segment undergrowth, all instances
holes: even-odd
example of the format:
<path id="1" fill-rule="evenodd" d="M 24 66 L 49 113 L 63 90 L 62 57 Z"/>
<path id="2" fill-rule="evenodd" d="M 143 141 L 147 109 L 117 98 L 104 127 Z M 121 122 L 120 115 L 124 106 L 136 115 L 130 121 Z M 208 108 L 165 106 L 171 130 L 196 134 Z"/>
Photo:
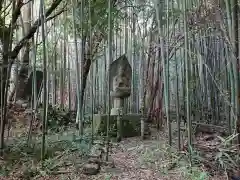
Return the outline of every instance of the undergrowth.
<path id="1" fill-rule="evenodd" d="M 148 167 L 153 168 L 162 174 L 168 175 L 174 173 L 185 180 L 207 180 L 217 173 L 219 173 L 225 176 L 232 170 L 237 169 L 239 161 L 239 155 L 238 151 L 233 143 L 231 143 L 236 136 L 237 135 L 232 135 L 225 138 L 217 136 L 218 140 L 218 145 L 214 148 L 209 147 L 209 153 L 206 157 L 207 152 L 202 152 L 196 148 L 190 148 L 191 153 L 185 151 L 183 152 L 179 152 L 174 148 L 170 147 L 165 144 L 158 143 L 150 146 L 143 147 L 139 147 L 136 151 L 141 152 L 141 156 L 139 158 L 140 163 L 142 167 L 146 168 Z M 190 154 L 191 155 L 192 163 L 189 162 Z"/>
<path id="2" fill-rule="evenodd" d="M 66 127 L 68 127 L 74 123 L 75 123 L 75 117 L 76 115 L 72 112 L 68 111 L 68 110 L 53 106 L 49 106 L 48 109 L 48 116 L 47 125 L 49 130 L 52 131 L 59 132 L 66 129 Z M 41 109 L 40 112 L 40 116 L 43 117 L 43 109 Z"/>
<path id="3" fill-rule="evenodd" d="M 26 140 L 22 138 L 16 139 L 9 144 L 5 150 L 4 153 L 3 161 L 0 162 L 0 176 L 4 176 L 15 175 L 22 179 L 30 179 L 36 176 L 40 176 L 52 174 L 56 174 L 59 168 L 68 166 L 72 166 L 76 168 L 78 164 L 82 164 L 86 157 L 89 152 L 90 146 L 90 137 L 85 137 L 80 140 L 75 137 L 69 135 L 62 139 L 65 140 L 53 140 L 49 139 L 46 143 L 46 151 L 45 158 L 44 162 L 41 162 L 41 139 L 36 137 L 31 145 L 27 145 Z"/>
<path id="4" fill-rule="evenodd" d="M 9 141 L 4 152 L 4 156 L 2 161 L 0 161 L 0 175 L 5 177 L 14 174 L 23 179 L 32 179 L 35 177 L 49 175 L 58 173 L 62 167 L 71 167 L 72 170 L 77 170 L 84 163 L 91 147 L 91 132 L 86 131 L 86 135 L 80 139 L 79 139 L 71 129 L 68 134 L 60 133 L 58 132 L 66 129 L 72 121 L 69 114 L 62 110 L 53 108 L 48 112 L 50 113 L 48 122 L 49 122 L 48 126 L 50 130 L 47 135 L 45 160 L 41 163 L 41 136 L 32 137 L 31 143 L 26 142 L 26 136 L 15 138 Z M 206 180 L 211 179 L 212 171 L 228 171 L 237 168 L 239 158 L 239 154 L 232 142 L 236 138 L 236 134 L 225 138 L 218 136 L 218 143 L 213 149 L 209 148 L 212 152 L 211 157 L 206 158 L 202 155 L 207 153 L 194 148 L 190 148 L 191 153 L 190 152 L 179 152 L 175 149 L 164 144 L 157 143 L 153 143 L 149 146 L 145 147 L 144 143 L 134 150 L 139 156 L 140 168 L 144 167 L 149 167 L 156 170 L 161 173 L 167 175 L 174 172 L 186 180 Z M 191 154 L 192 164 L 190 164 L 189 160 L 190 154 Z M 206 168 L 207 162 L 211 167 Z M 111 175 L 105 178 L 110 179 Z M 62 129 L 61 127 L 66 127 Z"/>
<path id="5" fill-rule="evenodd" d="M 145 149 L 140 158 L 141 163 L 146 165 L 144 166 L 149 166 L 153 167 L 162 174 L 164 174 L 167 176 L 170 174 L 176 173 L 176 176 L 178 176 L 187 180 L 205 180 L 209 179 L 209 173 L 201 168 L 201 164 L 199 160 L 200 157 L 199 157 L 195 151 L 192 155 L 193 159 L 193 163 L 191 169 L 188 160 L 189 156 L 187 154 L 183 154 L 179 153 L 173 148 L 171 148 L 165 145 L 160 146 L 161 145 L 156 145 L 159 147 L 152 148 L 154 149 L 147 148 Z"/>

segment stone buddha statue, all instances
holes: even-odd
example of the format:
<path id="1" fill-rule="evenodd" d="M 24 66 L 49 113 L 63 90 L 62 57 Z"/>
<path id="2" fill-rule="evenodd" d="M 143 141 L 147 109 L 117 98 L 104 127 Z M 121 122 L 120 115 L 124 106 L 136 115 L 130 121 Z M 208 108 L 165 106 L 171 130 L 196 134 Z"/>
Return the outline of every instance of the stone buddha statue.
<path id="1" fill-rule="evenodd" d="M 131 93 L 131 84 L 129 76 L 127 72 L 128 71 L 124 71 L 125 68 L 121 66 L 117 69 L 117 73 L 113 78 L 113 88 L 112 97 L 123 98 L 129 97 Z"/>

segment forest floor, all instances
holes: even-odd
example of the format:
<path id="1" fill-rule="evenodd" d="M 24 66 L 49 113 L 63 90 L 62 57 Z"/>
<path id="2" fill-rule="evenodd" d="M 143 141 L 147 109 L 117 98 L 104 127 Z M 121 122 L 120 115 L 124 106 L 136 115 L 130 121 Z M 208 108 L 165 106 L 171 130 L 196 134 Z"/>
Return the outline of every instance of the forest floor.
<path id="1" fill-rule="evenodd" d="M 150 138 L 146 140 L 142 140 L 138 137 L 124 139 L 119 143 L 111 142 L 110 155 L 109 163 L 102 165 L 99 174 L 89 176 L 82 173 L 82 168 L 87 161 L 86 155 L 88 150 L 89 145 L 83 143 L 79 144 L 75 142 L 67 143 L 62 141 L 59 134 L 53 138 L 51 136 L 49 139 L 58 139 L 54 146 L 49 142 L 47 143 L 48 147 L 48 157 L 43 166 L 40 162 L 40 146 L 36 146 L 33 154 L 26 146 L 26 138 L 27 126 L 20 114 L 17 114 L 18 118 L 18 126 L 20 121 L 24 125 L 13 128 L 10 131 L 9 143 L 10 142 L 8 150 L 5 154 L 4 158 L 0 160 L 0 179 L 9 180 L 25 180 L 29 179 L 44 180 L 52 179 L 55 180 L 81 180 L 95 180 L 93 179 L 103 180 L 162 180 L 208 180 L 228 180 L 226 173 L 213 171 L 209 174 L 209 166 L 214 166 L 215 162 L 206 161 L 206 163 L 199 162 L 192 166 L 192 170 L 188 169 L 187 155 L 185 152 L 179 153 L 173 148 L 168 148 L 168 143 L 167 132 L 159 132 L 152 128 L 152 134 Z M 201 135 L 195 139 L 197 146 L 202 148 L 207 159 L 216 159 L 214 153 L 221 145 L 220 141 L 213 135 Z M 193 156 L 193 160 L 200 161 L 199 153 Z M 40 141 L 39 136 L 32 140 L 35 142 Z M 70 135 L 64 135 L 71 141 Z M 15 140 L 11 139 L 13 135 Z M 17 141 L 15 136 L 18 136 Z"/>

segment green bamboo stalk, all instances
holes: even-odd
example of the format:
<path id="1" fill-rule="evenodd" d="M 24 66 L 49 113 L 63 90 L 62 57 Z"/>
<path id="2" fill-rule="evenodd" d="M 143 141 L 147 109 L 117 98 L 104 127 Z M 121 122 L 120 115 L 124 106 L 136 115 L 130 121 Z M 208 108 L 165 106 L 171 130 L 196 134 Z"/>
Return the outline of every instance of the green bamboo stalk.
<path id="1" fill-rule="evenodd" d="M 187 121 L 188 139 L 188 145 L 189 151 L 190 165 L 192 161 L 192 127 L 192 123 L 190 117 L 190 107 L 189 90 L 189 63 L 188 46 L 188 34 L 187 17 L 187 0 L 184 0 L 183 6 L 184 14 L 184 46 L 185 44 L 184 51 L 185 66 L 186 70 L 186 105 Z"/>
<path id="2" fill-rule="evenodd" d="M 44 107 L 43 114 L 42 132 L 42 140 L 41 157 L 42 162 L 45 158 L 45 141 L 47 130 L 47 94 L 47 63 L 46 48 L 45 31 L 45 22 L 44 11 L 45 5 L 43 0 L 41 0 L 40 5 L 41 23 L 42 21 L 41 27 L 42 35 L 43 53 L 43 92 L 43 109 Z"/>
<path id="3" fill-rule="evenodd" d="M 107 148 L 106 157 L 106 161 L 108 161 L 109 151 L 109 132 L 110 116 L 110 110 L 111 112 L 110 106 L 111 102 L 110 99 L 111 101 L 110 94 L 110 64 L 112 60 L 112 35 L 113 37 L 112 30 L 113 26 L 112 25 L 112 4 L 111 0 L 108 0 L 108 29 L 109 27 L 108 32 L 108 55 L 109 63 L 108 80 L 108 109 L 107 126 L 107 146 L 106 150 Z"/>

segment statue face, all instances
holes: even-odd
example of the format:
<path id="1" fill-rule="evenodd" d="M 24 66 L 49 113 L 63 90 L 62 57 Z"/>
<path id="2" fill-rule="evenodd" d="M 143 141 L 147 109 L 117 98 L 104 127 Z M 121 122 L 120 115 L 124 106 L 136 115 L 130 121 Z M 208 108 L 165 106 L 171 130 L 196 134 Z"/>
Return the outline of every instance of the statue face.
<path id="1" fill-rule="evenodd" d="M 129 78 L 124 74 L 121 76 L 116 76 L 114 79 L 114 87 L 129 87 L 130 86 L 129 82 Z"/>

